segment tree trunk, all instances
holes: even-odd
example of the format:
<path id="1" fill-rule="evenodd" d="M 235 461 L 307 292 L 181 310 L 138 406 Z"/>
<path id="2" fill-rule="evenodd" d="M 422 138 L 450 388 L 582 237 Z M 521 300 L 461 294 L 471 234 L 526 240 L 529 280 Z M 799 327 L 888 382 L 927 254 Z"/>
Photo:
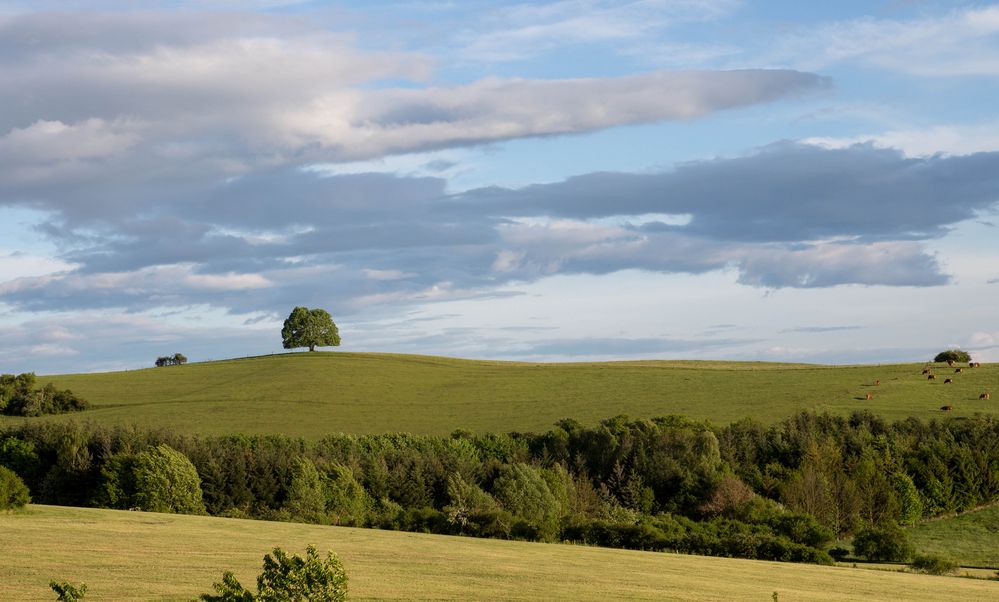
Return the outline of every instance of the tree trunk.
<path id="1" fill-rule="evenodd" d="M 310 352 L 314 352 L 315 350 L 315 346 L 314 344 L 310 344 L 309 349 Z"/>

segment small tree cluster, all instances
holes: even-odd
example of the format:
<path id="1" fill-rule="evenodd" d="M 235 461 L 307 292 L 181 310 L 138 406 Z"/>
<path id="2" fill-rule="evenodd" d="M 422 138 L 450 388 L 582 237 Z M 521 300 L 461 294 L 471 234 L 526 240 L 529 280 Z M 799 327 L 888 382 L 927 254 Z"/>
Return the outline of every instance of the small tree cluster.
<path id="1" fill-rule="evenodd" d="M 36 378 L 34 373 L 25 373 L 18 375 L 6 374 L 0 375 L 0 414 L 19 416 L 38 416 L 48 414 L 57 414 L 83 410 L 89 408 L 89 403 L 69 390 L 58 390 L 51 382 L 40 388 L 36 387 Z"/>
<path id="2" fill-rule="evenodd" d="M 933 362 L 941 362 L 941 363 L 950 361 L 962 363 L 966 363 L 971 361 L 971 357 L 970 354 L 959 349 L 951 349 L 938 353 L 934 358 Z"/>
<path id="3" fill-rule="evenodd" d="M 155 362 L 155 367 L 160 367 L 186 364 L 188 360 L 187 357 L 180 353 L 177 353 L 172 356 L 159 356 Z"/>
<path id="4" fill-rule="evenodd" d="M 309 600 L 340 602 L 347 598 L 347 576 L 342 564 L 335 554 L 330 551 L 325 559 L 320 559 L 315 546 L 309 545 L 304 559 L 296 554 L 290 557 L 279 547 L 274 548 L 273 555 L 267 554 L 263 560 L 263 572 L 257 577 L 257 594 L 252 593 L 243 586 L 229 570 L 225 572 L 221 581 L 212 585 L 217 594 L 203 594 L 199 600 L 208 602 L 298 602 Z"/>
<path id="5" fill-rule="evenodd" d="M 909 543 L 904 531 L 896 526 L 887 526 L 882 528 L 871 527 L 861 530 L 854 539 L 853 544 L 854 553 L 873 561 L 904 562 L 913 556 L 913 548 Z"/>

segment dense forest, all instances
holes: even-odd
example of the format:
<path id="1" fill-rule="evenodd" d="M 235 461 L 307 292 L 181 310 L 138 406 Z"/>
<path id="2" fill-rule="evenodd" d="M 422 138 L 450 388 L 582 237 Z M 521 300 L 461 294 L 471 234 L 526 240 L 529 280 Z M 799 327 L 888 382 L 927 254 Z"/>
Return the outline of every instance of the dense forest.
<path id="1" fill-rule="evenodd" d="M 332 434 L 318 441 L 272 436 L 193 437 L 127 427 L 113 429 L 76 424 L 25 423 L 0 430 L 0 463 L 16 472 L 28 486 L 34 502 L 193 513 L 543 541 L 566 541 L 607 546 L 790 561 L 831 562 L 827 550 L 833 539 L 873 528 L 892 529 L 943 513 L 966 510 L 999 499 L 999 420 L 987 417 L 926 422 L 914 418 L 892 423 L 860 411 L 848 417 L 802 413 L 769 427 L 747 419 L 721 428 L 675 416 L 643 420 L 614 417 L 590 428 L 565 419 L 545 433 L 475 434 L 457 431 L 450 436 Z"/>

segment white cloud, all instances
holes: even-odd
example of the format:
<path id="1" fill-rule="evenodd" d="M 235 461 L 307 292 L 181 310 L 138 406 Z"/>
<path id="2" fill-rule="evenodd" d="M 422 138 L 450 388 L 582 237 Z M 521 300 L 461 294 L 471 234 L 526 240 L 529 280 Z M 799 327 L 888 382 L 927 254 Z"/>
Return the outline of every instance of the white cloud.
<path id="1" fill-rule="evenodd" d="M 776 36 L 762 56 L 756 58 L 754 64 L 793 66 L 800 69 L 819 70 L 838 63 L 854 62 L 919 76 L 943 77 L 958 76 L 999 76 L 999 6 L 985 6 L 958 10 L 942 16 L 932 16 L 906 20 L 877 19 L 868 17 L 803 28 L 795 33 Z"/>
<path id="2" fill-rule="evenodd" d="M 909 157 L 928 156 L 940 153 L 952 155 L 964 155 L 979 152 L 990 152 L 999 149 L 999 121 L 986 121 L 981 123 L 963 124 L 942 124 L 921 128 L 917 127 L 891 130 L 876 134 L 863 135 L 850 137 L 813 137 L 805 139 L 804 142 L 830 148 L 845 148 L 855 144 L 870 143 L 882 148 L 893 148 L 903 150 Z"/>

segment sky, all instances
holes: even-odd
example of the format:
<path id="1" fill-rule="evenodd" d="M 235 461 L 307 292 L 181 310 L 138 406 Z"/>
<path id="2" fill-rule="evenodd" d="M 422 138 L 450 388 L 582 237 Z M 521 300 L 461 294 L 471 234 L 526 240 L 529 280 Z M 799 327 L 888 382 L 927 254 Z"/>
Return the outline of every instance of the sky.
<path id="1" fill-rule="evenodd" d="M 149 367 L 158 356 L 181 352 L 194 361 L 282 353 L 280 327 L 294 306 L 325 307 L 339 326 L 343 351 L 380 351 L 528 361 L 723 359 L 847 364 L 924 361 L 945 348 L 962 347 L 980 361 L 999 361 L 999 11 L 997 3 L 887 0 L 830 2 L 695 0 L 500 2 L 486 0 L 409 2 L 0 0 L 0 372 L 87 372 Z"/>

